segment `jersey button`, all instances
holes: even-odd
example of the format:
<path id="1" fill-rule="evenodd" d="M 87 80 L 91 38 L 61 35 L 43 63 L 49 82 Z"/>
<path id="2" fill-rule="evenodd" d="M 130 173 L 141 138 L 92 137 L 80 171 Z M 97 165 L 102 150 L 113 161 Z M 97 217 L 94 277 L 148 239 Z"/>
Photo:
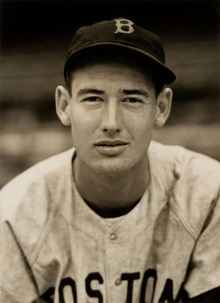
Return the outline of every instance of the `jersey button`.
<path id="1" fill-rule="evenodd" d="M 121 279 L 116 279 L 115 281 L 115 285 L 118 286 L 121 284 Z"/>
<path id="2" fill-rule="evenodd" d="M 110 239 L 113 241 L 117 239 L 117 235 L 114 233 L 113 232 L 110 236 Z"/>

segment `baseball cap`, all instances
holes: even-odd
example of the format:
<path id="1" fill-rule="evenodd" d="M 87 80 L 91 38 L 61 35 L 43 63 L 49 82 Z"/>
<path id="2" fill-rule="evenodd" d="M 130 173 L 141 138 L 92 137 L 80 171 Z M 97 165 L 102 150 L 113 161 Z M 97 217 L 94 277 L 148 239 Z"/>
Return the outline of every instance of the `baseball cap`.
<path id="1" fill-rule="evenodd" d="M 90 26 L 81 27 L 75 34 L 69 47 L 64 68 L 64 75 L 65 75 L 73 61 L 76 60 L 78 54 L 91 49 L 106 47 L 113 47 L 131 51 L 134 53 L 141 55 L 152 63 L 159 72 L 159 76 L 165 84 L 170 84 L 174 82 L 176 78 L 175 74 L 165 65 L 165 55 L 162 43 L 159 37 L 155 34 L 135 24 L 131 20 L 123 18 L 117 18 L 112 20 L 108 20 L 96 23 Z"/>

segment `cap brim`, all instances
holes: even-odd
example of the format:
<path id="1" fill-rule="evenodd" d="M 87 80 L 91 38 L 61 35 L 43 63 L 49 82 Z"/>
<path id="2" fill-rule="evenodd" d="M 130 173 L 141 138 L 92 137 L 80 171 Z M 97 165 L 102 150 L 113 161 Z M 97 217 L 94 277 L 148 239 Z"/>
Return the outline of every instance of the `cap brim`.
<path id="1" fill-rule="evenodd" d="M 92 44 L 84 48 L 77 51 L 77 50 L 67 59 L 64 68 L 64 76 L 68 68 L 78 55 L 91 49 L 93 49 L 97 48 L 97 49 L 109 47 L 113 48 L 117 48 L 123 50 L 129 51 L 129 50 L 135 55 L 142 55 L 145 60 L 150 60 L 150 62 L 154 64 L 158 72 L 158 76 L 164 84 L 169 84 L 173 83 L 176 79 L 176 77 L 174 73 L 162 63 L 158 60 L 152 55 L 144 50 L 129 45 L 117 43 L 115 42 L 101 42 L 103 43 L 98 43 Z"/>

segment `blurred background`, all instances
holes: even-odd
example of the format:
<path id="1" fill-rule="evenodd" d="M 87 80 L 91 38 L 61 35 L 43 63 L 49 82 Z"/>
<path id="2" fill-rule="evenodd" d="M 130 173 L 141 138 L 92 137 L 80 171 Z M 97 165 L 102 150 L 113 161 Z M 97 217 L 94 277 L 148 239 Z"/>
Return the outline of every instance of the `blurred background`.
<path id="1" fill-rule="evenodd" d="M 202 152 L 220 161 L 220 67 L 219 30 L 220 12 L 219 1 L 169 0 L 160 1 L 154 0 L 78 0 L 66 1 L 62 0 L 44 1 L 11 1 L 1 0 L 1 89 L 0 162 L 1 166 L 0 175 L 0 187 L 21 172 L 37 162 L 67 149 L 72 146 L 69 128 L 62 126 L 55 113 L 54 100 L 54 92 L 57 85 L 64 84 L 63 77 L 63 67 L 67 50 L 75 30 L 84 25 L 89 25 L 96 22 L 117 17 L 125 17 L 155 33 L 161 37 L 164 44 L 168 66 L 176 73 L 177 81 L 171 86 L 174 92 L 172 112 L 167 124 L 163 129 L 155 131 L 154 139 L 167 144 L 179 144 L 196 151 Z"/>

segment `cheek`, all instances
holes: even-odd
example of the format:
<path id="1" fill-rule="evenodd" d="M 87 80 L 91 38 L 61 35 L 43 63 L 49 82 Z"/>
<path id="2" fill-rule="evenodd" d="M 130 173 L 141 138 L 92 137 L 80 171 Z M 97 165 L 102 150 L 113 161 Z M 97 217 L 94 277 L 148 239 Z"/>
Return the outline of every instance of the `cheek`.
<path id="1" fill-rule="evenodd" d="M 139 119 L 132 120 L 134 119 L 130 119 L 130 128 L 132 132 L 135 132 L 136 137 L 140 138 L 141 139 L 146 138 L 150 135 L 151 136 L 152 131 L 154 122 L 154 118 L 153 114 L 149 113 L 149 114 L 144 113 L 137 118 Z"/>
<path id="2" fill-rule="evenodd" d="M 84 141 L 84 145 L 85 144 L 85 140 L 89 140 L 96 129 L 98 124 L 98 120 L 94 115 L 88 114 L 86 111 L 82 111 L 76 107 L 71 110 L 71 122 L 72 136 L 74 141 Z M 78 142 L 73 142 L 76 143 Z"/>

